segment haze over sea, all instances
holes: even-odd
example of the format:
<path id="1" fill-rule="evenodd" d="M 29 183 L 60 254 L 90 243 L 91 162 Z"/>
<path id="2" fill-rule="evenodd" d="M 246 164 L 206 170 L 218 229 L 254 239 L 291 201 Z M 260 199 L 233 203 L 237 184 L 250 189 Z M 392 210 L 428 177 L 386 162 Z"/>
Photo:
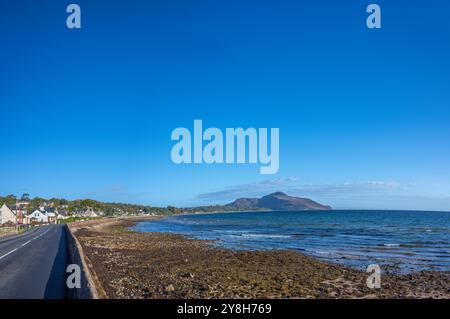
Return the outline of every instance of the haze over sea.
<path id="1" fill-rule="evenodd" d="M 370 264 L 389 265 L 404 273 L 426 270 L 450 271 L 450 212 L 386 211 L 354 211 L 336 211 L 250 212 L 199 214 L 170 216 L 159 220 L 140 222 L 132 229 L 143 232 L 164 232 L 177 233 L 201 239 L 216 240 L 215 245 L 226 248 L 240 250 L 244 249 L 251 250 L 292 249 L 308 255 L 317 257 L 325 261 L 339 263 L 363 270 Z"/>

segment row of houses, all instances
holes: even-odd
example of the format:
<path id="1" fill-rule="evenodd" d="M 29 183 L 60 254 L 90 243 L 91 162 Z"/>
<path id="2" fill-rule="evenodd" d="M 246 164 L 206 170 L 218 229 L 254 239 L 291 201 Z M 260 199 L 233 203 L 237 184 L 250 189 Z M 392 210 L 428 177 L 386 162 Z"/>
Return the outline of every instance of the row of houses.
<path id="1" fill-rule="evenodd" d="M 13 207 L 5 203 L 0 207 L 0 225 L 9 224 L 17 225 L 32 224 L 43 224 L 52 223 L 56 224 L 60 220 L 66 219 L 70 217 L 69 213 L 64 209 L 58 212 L 58 210 L 52 206 L 41 206 L 28 215 L 26 207 L 23 203 L 18 203 Z M 87 207 L 87 209 L 78 211 L 73 214 L 73 216 L 86 217 L 96 217 L 99 215 L 92 209 Z"/>

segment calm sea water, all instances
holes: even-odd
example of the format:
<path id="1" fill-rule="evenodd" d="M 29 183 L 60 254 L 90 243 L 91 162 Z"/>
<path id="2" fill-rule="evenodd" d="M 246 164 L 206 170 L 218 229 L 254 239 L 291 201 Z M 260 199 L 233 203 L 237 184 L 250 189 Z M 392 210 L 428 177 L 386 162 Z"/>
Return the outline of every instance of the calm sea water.
<path id="1" fill-rule="evenodd" d="M 410 272 L 422 270 L 433 270 L 450 271 L 450 212 L 377 211 L 330 211 L 308 212 L 274 212 L 252 212 L 201 214 L 172 216 L 155 221 L 142 222 L 135 226 L 135 230 L 145 232 L 167 232 L 183 234 L 197 238 L 217 240 L 216 245 L 232 249 L 291 249 L 332 262 L 340 263 L 363 270 L 371 263 L 394 266 L 401 272 Z"/>

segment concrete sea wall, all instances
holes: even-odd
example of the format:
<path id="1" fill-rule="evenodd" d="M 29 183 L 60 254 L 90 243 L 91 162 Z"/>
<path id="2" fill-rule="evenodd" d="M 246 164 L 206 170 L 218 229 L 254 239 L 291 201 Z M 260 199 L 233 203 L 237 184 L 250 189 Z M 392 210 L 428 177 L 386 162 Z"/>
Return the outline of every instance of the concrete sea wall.
<path id="1" fill-rule="evenodd" d="M 95 275 L 92 274 L 83 251 L 82 247 L 77 239 L 74 235 L 69 225 L 66 225 L 65 228 L 66 233 L 68 260 L 68 264 L 75 264 L 80 266 L 81 272 L 81 288 L 77 288 L 69 289 L 67 294 L 68 298 L 73 299 L 98 299 L 99 296 L 94 280 Z"/>

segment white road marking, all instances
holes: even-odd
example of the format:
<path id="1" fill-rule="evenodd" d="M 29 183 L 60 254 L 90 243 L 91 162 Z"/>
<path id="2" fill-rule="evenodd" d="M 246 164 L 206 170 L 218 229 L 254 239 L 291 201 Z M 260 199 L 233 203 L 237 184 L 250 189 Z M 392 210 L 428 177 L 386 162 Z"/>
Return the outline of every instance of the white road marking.
<path id="1" fill-rule="evenodd" d="M 14 249 L 2 256 L 0 256 L 0 260 L 12 253 L 16 251 L 17 250 L 19 249 L 17 248 Z"/>
<path id="2" fill-rule="evenodd" d="M 23 247 L 25 246 L 34 240 L 39 238 L 41 237 L 50 231 L 50 228 L 46 230 L 46 231 L 30 240 L 26 242 L 19 247 L 16 248 L 1 256 L 0 255 L 0 260 L 16 251 L 21 247 Z"/>
<path id="3" fill-rule="evenodd" d="M 32 241 L 30 240 L 21 245 L 21 247 L 23 247 Z"/>

